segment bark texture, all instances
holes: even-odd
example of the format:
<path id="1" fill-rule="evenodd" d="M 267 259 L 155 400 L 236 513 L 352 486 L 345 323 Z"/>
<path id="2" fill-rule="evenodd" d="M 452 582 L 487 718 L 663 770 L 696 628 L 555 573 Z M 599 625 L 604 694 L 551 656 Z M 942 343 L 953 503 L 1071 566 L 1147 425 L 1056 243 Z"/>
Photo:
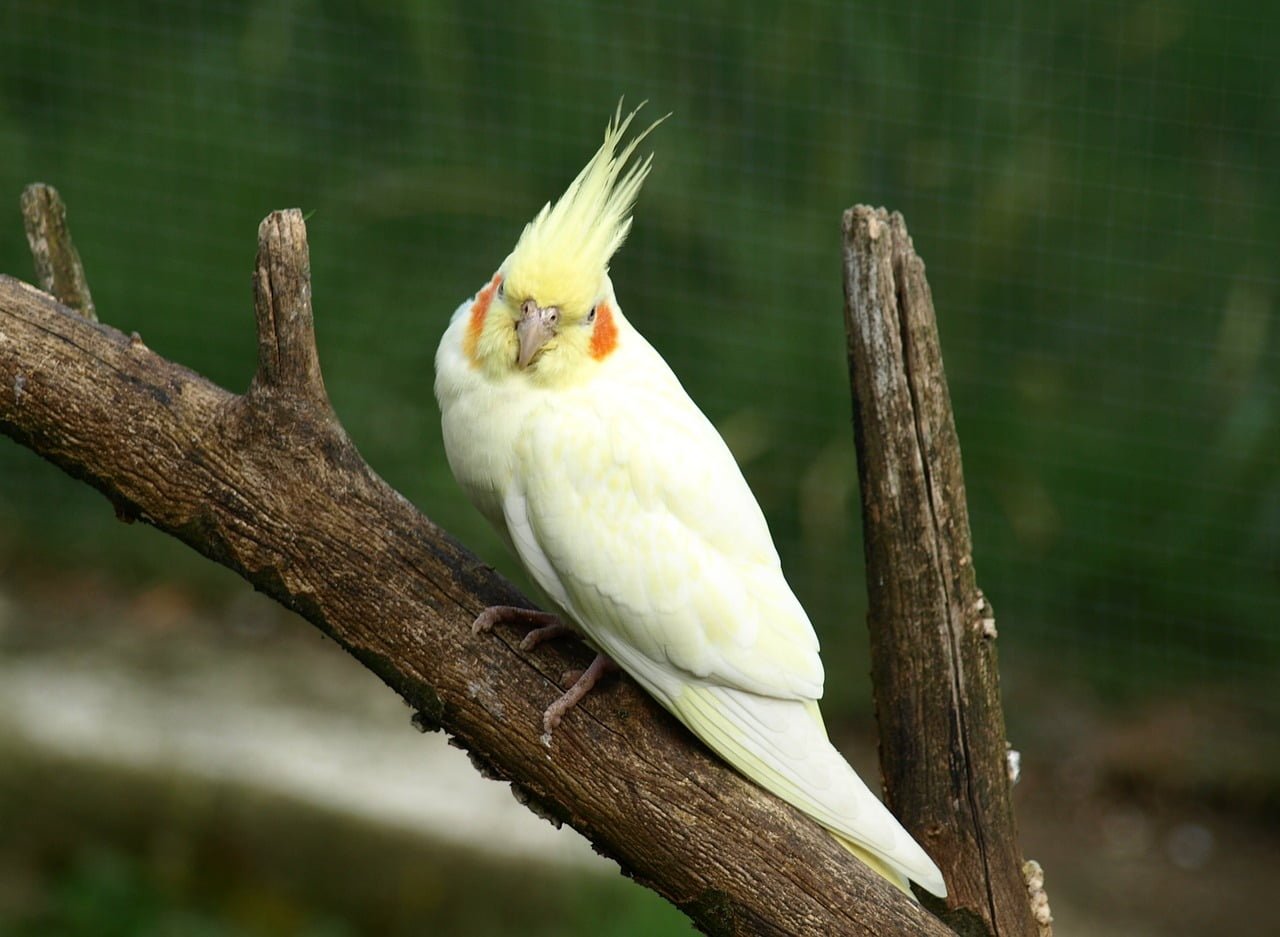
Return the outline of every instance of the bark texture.
<path id="1" fill-rule="evenodd" d="M 470 623 L 486 605 L 528 605 L 515 589 L 381 480 L 365 463 L 335 418 L 323 385 L 314 340 L 305 229 L 298 211 L 272 213 L 261 225 L 255 284 L 259 367 L 247 393 L 233 394 L 149 350 L 143 341 L 87 319 L 32 286 L 0 275 L 0 431 L 104 493 L 122 518 L 151 524 L 228 567 L 330 635 L 408 701 L 418 727 L 447 730 L 486 776 L 510 781 L 517 798 L 554 823 L 569 823 L 620 864 L 625 873 L 671 900 L 708 934 L 947 935 L 947 928 L 850 857 L 817 825 L 720 764 L 626 678 L 610 679 L 565 718 L 549 749 L 540 742 L 542 711 L 561 693 L 557 675 L 589 662 L 587 649 L 570 644 L 518 651 L 519 633 L 501 624 L 492 634 L 471 635 Z M 927 845 L 945 850 L 947 818 L 942 810 Z M 898 687 L 908 716 L 923 690 L 907 682 Z M 909 666 L 896 671 L 906 682 L 921 676 Z M 881 683 L 881 708 L 891 706 L 889 687 Z"/>
<path id="2" fill-rule="evenodd" d="M 97 321 L 96 313 L 81 260 L 71 238 L 64 205 L 56 189 L 43 183 L 32 183 L 22 193 L 21 204 L 26 234 L 36 270 L 37 281 L 43 289 L 90 320 Z"/>
<path id="3" fill-rule="evenodd" d="M 929 902 L 958 933 L 1013 937 L 1044 937 L 1033 917 L 1016 837 L 1007 746 L 999 691 L 993 610 L 976 584 L 959 446 L 945 378 L 935 316 L 925 272 L 900 214 L 858 205 L 843 216 L 847 336 L 864 526 L 873 676 L 887 803 L 940 866 L 950 889 L 944 908 Z"/>

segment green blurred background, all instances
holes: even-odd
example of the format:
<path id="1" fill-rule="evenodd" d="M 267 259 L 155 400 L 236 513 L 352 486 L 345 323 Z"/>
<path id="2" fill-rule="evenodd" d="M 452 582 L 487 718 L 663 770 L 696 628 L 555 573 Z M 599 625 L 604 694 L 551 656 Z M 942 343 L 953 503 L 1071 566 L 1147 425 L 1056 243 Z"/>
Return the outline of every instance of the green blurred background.
<path id="1" fill-rule="evenodd" d="M 46 180 L 62 191 L 101 318 L 234 391 L 247 386 L 256 356 L 249 280 L 258 221 L 272 209 L 299 205 L 308 215 L 317 328 L 327 384 L 340 417 L 370 463 L 425 512 L 509 572 L 513 567 L 454 486 L 443 457 L 430 377 L 435 346 L 452 310 L 487 280 L 534 211 L 560 191 L 594 149 L 620 95 L 672 117 L 650 138 L 656 155 L 629 241 L 611 267 L 620 302 L 730 441 L 768 517 L 790 579 L 824 641 L 830 713 L 856 734 L 869 724 L 865 600 L 841 312 L 839 214 L 856 201 L 902 210 L 930 275 L 965 462 L 979 581 L 996 607 L 1013 739 L 1051 763 L 1100 765 L 1088 790 L 1148 811 L 1188 803 L 1273 832 L 1280 809 L 1280 754 L 1271 727 L 1280 710 L 1280 413 L 1277 246 L 1280 206 L 1280 7 L 1213 2 L 916 4 L 688 3 L 644 11 L 625 3 L 115 2 L 10 0 L 0 12 L 0 195 L 13 209 L 0 228 L 0 271 L 31 278 L 16 203 L 23 184 Z M 114 597 L 178 586 L 195 609 L 224 608 L 245 586 L 154 531 L 118 525 L 104 500 L 13 444 L 0 444 L 0 588 L 19 601 L 41 583 L 54 594 L 88 578 Z M 153 885 L 125 848 L 105 866 L 68 850 L 14 920 L 56 932 L 58 890 L 132 883 L 144 904 Z M 1153 763 L 1120 756 L 1169 737 L 1173 720 L 1177 752 Z M 1225 732 L 1239 747 L 1203 754 Z M 1065 795 L 1046 781 L 1047 810 Z"/>

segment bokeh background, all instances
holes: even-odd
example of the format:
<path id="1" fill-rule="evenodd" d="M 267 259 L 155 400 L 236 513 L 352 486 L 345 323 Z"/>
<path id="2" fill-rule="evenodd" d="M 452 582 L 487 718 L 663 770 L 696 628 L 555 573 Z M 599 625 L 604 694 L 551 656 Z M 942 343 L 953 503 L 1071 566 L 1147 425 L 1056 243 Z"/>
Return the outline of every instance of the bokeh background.
<path id="1" fill-rule="evenodd" d="M 428 514 L 509 573 L 514 567 L 456 490 L 443 457 L 431 384 L 433 350 L 453 308 L 486 281 L 537 208 L 558 194 L 593 150 L 620 96 L 668 119 L 650 139 L 656 161 L 613 275 L 621 303 L 729 440 L 769 519 L 789 577 L 824 642 L 829 720 L 856 762 L 875 772 L 856 479 L 841 314 L 839 226 L 841 210 L 860 201 L 902 210 L 930 275 L 965 462 L 979 581 L 996 607 L 1008 720 L 1025 769 L 1017 794 L 1025 853 L 1043 860 L 1062 934 L 1196 934 L 1221 929 L 1280 860 L 1280 352 L 1276 308 L 1280 292 L 1280 7 L 1195 0 L 1062 4 L 685 3 L 647 11 L 624 3 L 9 0 L 0 11 L 0 204 L 0 272 L 32 277 L 16 199 L 31 180 L 61 189 L 101 318 L 234 391 L 247 386 L 255 361 L 250 282 L 257 222 L 272 208 L 308 211 L 318 337 L 328 391 L 367 461 Z M 451 754 L 416 735 L 388 690 L 238 580 L 153 530 L 119 524 L 104 499 L 12 443 L 0 443 L 0 934 L 678 933 L 683 919 L 562 835 L 538 829 L 524 853 L 508 844 L 507 797 L 466 769 L 444 792 L 425 787 Z M 450 803 L 436 820 L 419 800 Z M 457 826 L 465 802 L 481 825 Z"/>

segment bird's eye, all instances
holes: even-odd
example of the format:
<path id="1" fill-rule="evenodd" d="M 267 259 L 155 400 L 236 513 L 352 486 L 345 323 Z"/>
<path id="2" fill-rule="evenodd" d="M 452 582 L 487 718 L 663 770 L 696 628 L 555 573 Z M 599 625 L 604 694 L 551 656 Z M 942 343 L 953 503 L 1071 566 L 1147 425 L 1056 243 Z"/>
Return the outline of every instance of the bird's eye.
<path id="1" fill-rule="evenodd" d="M 505 281 L 500 281 L 498 285 L 497 292 L 497 298 L 501 300 L 505 300 Z"/>
<path id="2" fill-rule="evenodd" d="M 590 325 L 595 321 L 596 315 L 596 307 L 593 307 L 589 312 L 585 320 L 586 324 Z"/>

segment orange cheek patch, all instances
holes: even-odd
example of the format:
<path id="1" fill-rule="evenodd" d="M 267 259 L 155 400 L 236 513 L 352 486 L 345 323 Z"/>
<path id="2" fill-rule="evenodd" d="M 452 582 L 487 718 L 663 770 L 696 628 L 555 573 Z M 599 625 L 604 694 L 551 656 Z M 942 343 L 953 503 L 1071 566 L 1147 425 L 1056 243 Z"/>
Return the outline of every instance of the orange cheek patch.
<path id="1" fill-rule="evenodd" d="M 601 302 L 598 306 L 596 312 L 596 318 L 590 344 L 590 354 L 597 361 L 601 360 L 610 354 L 617 346 L 617 327 L 610 307 L 607 302 Z"/>
<path id="2" fill-rule="evenodd" d="M 467 330 L 464 338 L 463 349 L 468 358 L 474 363 L 476 359 L 476 349 L 490 305 L 501 281 L 501 274 L 495 274 L 491 281 L 478 294 L 471 309 Z"/>

